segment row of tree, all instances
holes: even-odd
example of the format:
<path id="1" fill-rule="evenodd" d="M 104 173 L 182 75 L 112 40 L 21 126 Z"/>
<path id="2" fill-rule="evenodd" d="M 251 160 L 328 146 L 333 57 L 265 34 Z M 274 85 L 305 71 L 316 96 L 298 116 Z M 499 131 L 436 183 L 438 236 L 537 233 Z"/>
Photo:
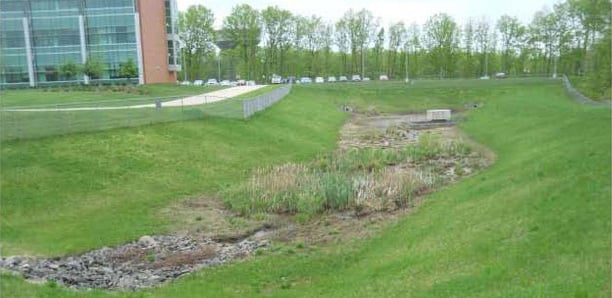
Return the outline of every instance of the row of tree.
<path id="1" fill-rule="evenodd" d="M 511 75 L 552 74 L 561 73 L 589 78 L 593 88 L 604 90 L 610 87 L 610 10 L 610 2 L 606 0 L 567 0 L 536 12 L 530 24 L 523 24 L 515 17 L 504 15 L 494 23 L 485 18 L 471 19 L 460 25 L 448 14 L 440 13 L 432 16 L 423 24 L 393 23 L 386 27 L 368 10 L 348 10 L 336 23 L 329 23 L 316 16 L 304 17 L 275 6 L 259 11 L 246 4 L 235 6 L 230 15 L 223 20 L 223 28 L 218 31 L 213 30 L 214 13 L 202 5 L 193 6 L 181 14 L 179 21 L 184 70 L 182 79 L 202 79 L 219 76 L 223 79 L 245 78 L 266 81 L 273 74 L 284 76 L 331 76 L 358 74 L 373 77 L 384 74 L 397 79 L 408 77 L 434 77 L 439 78 L 476 77 L 501 72 Z M 215 43 L 221 50 L 215 52 Z"/>
<path id="2" fill-rule="evenodd" d="M 100 59 L 90 56 L 84 64 L 78 64 L 70 60 L 67 60 L 61 64 L 57 70 L 57 74 L 59 74 L 63 80 L 72 80 L 81 75 L 85 75 L 92 79 L 97 79 L 101 78 L 106 68 Z M 134 60 L 130 58 L 125 62 L 120 64 L 117 73 L 118 77 L 129 79 L 138 77 L 138 68 Z M 55 73 L 55 68 L 49 70 Z"/>

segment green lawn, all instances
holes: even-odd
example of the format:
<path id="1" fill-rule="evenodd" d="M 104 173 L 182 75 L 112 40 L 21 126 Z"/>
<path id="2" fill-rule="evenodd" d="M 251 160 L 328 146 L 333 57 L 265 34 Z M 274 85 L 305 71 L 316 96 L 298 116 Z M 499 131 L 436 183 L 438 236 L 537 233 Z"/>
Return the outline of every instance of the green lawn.
<path id="1" fill-rule="evenodd" d="M 77 91 L 71 90 L 71 87 L 61 87 L 30 89 L 2 90 L 0 93 L 0 107 L 15 107 L 54 106 L 58 105 L 65 106 L 70 105 L 71 107 L 78 106 L 105 105 L 103 106 L 114 105 L 139 104 L 146 102 L 149 103 L 159 98 L 175 97 L 193 95 L 205 93 L 224 88 L 219 86 L 181 86 L 174 84 L 155 84 L 153 85 L 131 86 L 126 90 L 121 87 L 102 86 L 99 91 L 94 87 L 87 91 Z"/>
<path id="2" fill-rule="evenodd" d="M 0 140 L 31 139 L 44 137 L 96 131 L 125 127 L 134 127 L 159 123 L 193 120 L 211 116 L 242 119 L 244 115 L 242 100 L 253 98 L 271 91 L 280 86 L 267 86 L 230 99 L 203 105 L 179 107 L 165 107 L 161 109 L 146 108 L 142 109 L 125 109 L 78 111 L 47 111 L 25 112 L 0 111 L 0 124 L 2 128 L 0 132 Z M 103 102 L 96 102 L 95 105 L 101 107 L 153 104 L 155 100 L 151 96 L 117 100 L 110 100 Z M 156 94 L 166 94 L 172 90 L 179 90 L 183 92 L 193 92 L 195 86 L 175 86 L 153 85 L 151 86 L 139 86 L 139 88 L 148 88 L 154 90 Z M 92 107 L 93 102 L 76 102 L 60 106 L 64 108 Z M 197 86 L 198 93 L 212 91 L 214 86 L 206 89 Z M 27 95 L 28 90 L 20 90 L 25 100 L 35 95 Z M 167 97 L 162 101 L 176 100 L 176 97 Z M 39 97 L 46 96 L 45 92 L 37 91 Z M 73 99 L 70 96 L 67 100 Z"/>
<path id="3" fill-rule="evenodd" d="M 240 263 L 203 271 L 157 289 L 120 295 L 136 297 L 303 296 L 414 297 L 605 297 L 610 291 L 610 149 L 611 121 L 609 108 L 581 106 L 568 99 L 559 81 L 545 80 L 421 82 L 409 86 L 399 83 L 346 84 L 339 87 L 325 85 L 295 86 L 289 97 L 248 121 L 215 118 L 29 141 L 4 143 L 1 150 L 2 184 L 2 255 L 19 254 L 61 255 L 121 243 L 145 234 L 167 232 L 168 223 L 154 212 L 173 201 L 217 191 L 248 176 L 248 170 L 259 166 L 306 160 L 334 148 L 338 130 L 347 115 L 338 111 L 338 106 L 345 103 L 379 111 L 411 111 L 434 107 L 463 107 L 465 103 L 480 102 L 483 107 L 469 112 L 461 125 L 468 135 L 491 148 L 499 158 L 489 170 L 429 196 L 416 212 L 374 238 L 328 249 L 307 248 L 279 249 Z M 4 275 L 0 284 L 3 294 L 9 297 L 114 297 L 119 295 L 96 291 L 84 293 L 26 283 L 18 278 Z"/>

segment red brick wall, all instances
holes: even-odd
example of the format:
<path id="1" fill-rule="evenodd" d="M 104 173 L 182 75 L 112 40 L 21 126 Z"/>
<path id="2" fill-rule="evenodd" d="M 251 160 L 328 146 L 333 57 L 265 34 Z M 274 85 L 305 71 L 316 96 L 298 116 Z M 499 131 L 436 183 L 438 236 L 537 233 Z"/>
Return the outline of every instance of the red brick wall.
<path id="1" fill-rule="evenodd" d="M 143 62 L 143 71 L 145 84 L 160 83 L 173 83 L 177 81 L 176 72 L 168 71 L 168 51 L 166 35 L 165 20 L 165 11 L 164 0 L 138 0 L 137 6 L 140 14 L 140 26 L 142 50 Z"/>

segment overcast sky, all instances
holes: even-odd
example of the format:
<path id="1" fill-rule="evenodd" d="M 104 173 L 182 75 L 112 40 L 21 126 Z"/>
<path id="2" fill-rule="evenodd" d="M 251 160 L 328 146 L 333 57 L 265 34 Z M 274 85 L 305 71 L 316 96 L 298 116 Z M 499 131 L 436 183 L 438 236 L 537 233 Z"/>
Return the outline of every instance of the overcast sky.
<path id="1" fill-rule="evenodd" d="M 350 8 L 357 10 L 365 8 L 373 12 L 374 16 L 380 18 L 381 24 L 385 26 L 393 22 L 402 21 L 408 24 L 415 22 L 422 25 L 430 16 L 436 13 L 443 12 L 453 16 L 457 22 L 463 23 L 470 17 L 478 18 L 485 16 L 492 22 L 496 21 L 501 15 L 506 14 L 517 17 L 524 23 L 529 23 L 536 11 L 546 7 L 551 8 L 559 0 L 255 0 L 247 1 L 225 0 L 177 0 L 180 11 L 186 10 L 190 5 L 201 4 L 212 10 L 216 18 L 215 27 L 220 28 L 224 17 L 230 13 L 233 6 L 246 3 L 260 10 L 275 5 L 288 10 L 295 14 L 307 16 L 316 15 L 327 21 L 336 21 Z"/>

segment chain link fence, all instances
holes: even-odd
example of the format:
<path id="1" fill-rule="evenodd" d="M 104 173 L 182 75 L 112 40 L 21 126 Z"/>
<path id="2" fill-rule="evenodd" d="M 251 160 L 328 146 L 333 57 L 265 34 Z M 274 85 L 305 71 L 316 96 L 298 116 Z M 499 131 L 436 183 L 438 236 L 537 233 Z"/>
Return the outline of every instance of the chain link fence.
<path id="1" fill-rule="evenodd" d="M 276 89 L 266 94 L 250 99 L 243 101 L 243 114 L 245 119 L 249 118 L 256 113 L 265 109 L 279 101 L 287 95 L 291 90 L 292 85 L 289 85 Z"/>
<path id="2" fill-rule="evenodd" d="M 0 141 L 31 139 L 59 135 L 64 135 L 76 133 L 100 131 L 109 129 L 133 127 L 162 123 L 202 119 L 208 117 L 218 117 L 236 119 L 245 119 L 277 102 L 289 93 L 291 86 L 283 86 L 268 93 L 252 98 L 243 99 L 239 98 L 223 98 L 203 95 L 199 96 L 197 102 L 193 102 L 193 97 L 179 98 L 173 97 L 101 102 L 54 105 L 44 105 L 15 108 L 7 108 L 0 110 Z"/>
<path id="3" fill-rule="evenodd" d="M 563 75 L 562 80 L 567 92 L 573 99 L 582 104 L 595 105 L 599 105 L 603 106 L 605 105 L 609 106 L 610 105 L 610 101 L 595 101 L 587 97 L 575 88 L 572 85 L 569 79 L 566 75 Z"/>

